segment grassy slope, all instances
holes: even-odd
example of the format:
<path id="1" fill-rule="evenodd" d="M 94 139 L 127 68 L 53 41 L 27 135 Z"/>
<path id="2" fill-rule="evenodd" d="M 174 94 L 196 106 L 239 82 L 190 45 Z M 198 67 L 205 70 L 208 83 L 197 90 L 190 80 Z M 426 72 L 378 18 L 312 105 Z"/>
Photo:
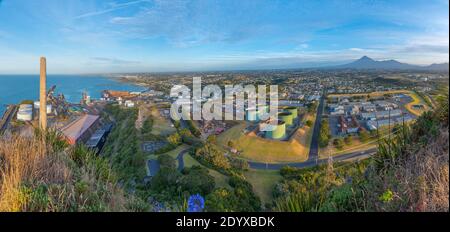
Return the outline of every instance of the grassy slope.
<path id="1" fill-rule="evenodd" d="M 252 169 L 244 173 L 247 180 L 252 184 L 254 192 L 260 197 L 263 203 L 268 203 L 272 202 L 273 198 L 272 192 L 275 185 L 278 182 L 282 179 L 278 171 L 258 170 L 254 170 Z"/>
<path id="2" fill-rule="evenodd" d="M 156 107 L 152 107 L 150 112 L 152 117 L 154 121 L 153 122 L 152 134 L 157 135 L 168 135 L 173 133 L 176 131 L 175 128 L 172 127 L 170 122 L 161 116 L 159 112 Z"/>
<path id="3" fill-rule="evenodd" d="M 116 185 L 115 176 L 106 160 L 84 149 L 71 147 L 63 150 L 55 150 L 56 139 L 42 147 L 41 140 L 34 138 L 15 137 L 0 140 L 0 174 L 0 211 L 49 212 L 74 212 L 122 211 L 127 210 L 125 206 L 127 199 L 123 191 Z"/>

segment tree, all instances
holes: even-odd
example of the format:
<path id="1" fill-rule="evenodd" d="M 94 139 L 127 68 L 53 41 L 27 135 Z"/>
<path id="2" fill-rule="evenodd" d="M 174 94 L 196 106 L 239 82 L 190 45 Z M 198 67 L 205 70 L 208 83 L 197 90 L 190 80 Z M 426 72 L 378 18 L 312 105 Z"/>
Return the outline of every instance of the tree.
<path id="1" fill-rule="evenodd" d="M 325 120 L 325 119 L 321 121 L 321 126 L 319 134 L 319 146 L 323 148 L 324 147 L 328 146 L 330 137 L 330 135 L 329 130 L 330 132 L 328 120 Z"/>
<path id="2" fill-rule="evenodd" d="M 369 137 L 369 133 L 365 130 L 361 130 L 359 133 L 360 140 L 363 142 L 364 142 L 368 141 Z"/>
<path id="3" fill-rule="evenodd" d="M 180 143 L 181 145 L 182 139 L 179 133 L 175 133 L 171 135 L 167 138 L 167 140 L 170 144 L 174 146 L 178 146 Z"/>
<path id="4" fill-rule="evenodd" d="M 344 140 L 345 144 L 350 145 L 352 144 L 353 140 L 352 136 L 350 135 L 349 135 L 345 137 Z"/>
<path id="5" fill-rule="evenodd" d="M 229 157 L 230 162 L 232 167 L 237 170 L 247 171 L 250 168 L 248 162 L 245 160 L 240 159 L 232 157 Z"/>
<path id="6" fill-rule="evenodd" d="M 183 173 L 184 173 L 180 180 L 181 185 L 183 191 L 187 191 L 190 194 L 201 194 L 203 197 L 210 193 L 214 189 L 215 185 L 214 177 L 210 176 L 207 169 L 199 166 L 192 166 L 194 167 L 184 169 Z"/>
<path id="7" fill-rule="evenodd" d="M 175 128 L 178 130 L 179 130 L 181 125 L 180 126 L 180 121 L 178 120 L 179 121 L 174 121 L 173 123 Z"/>
<path id="8" fill-rule="evenodd" d="M 232 212 L 237 211 L 237 206 L 236 204 L 237 200 L 235 194 L 229 190 L 225 188 L 220 188 L 215 190 L 210 194 L 206 197 L 205 207 L 206 211 L 211 212 Z"/>
<path id="9" fill-rule="evenodd" d="M 141 129 L 141 133 L 144 134 L 150 133 L 152 131 L 153 123 L 153 119 L 152 117 L 148 117 L 144 122 Z"/>
<path id="10" fill-rule="evenodd" d="M 170 168 L 166 167 L 162 167 L 158 172 L 152 179 L 150 183 L 152 191 L 159 192 L 165 192 L 172 196 L 173 195 L 175 195 L 172 193 L 176 193 L 178 188 L 178 184 L 177 184 L 181 174 L 175 169 Z"/>
<path id="11" fill-rule="evenodd" d="M 196 126 L 192 120 L 187 120 L 186 122 L 188 127 L 190 131 L 195 137 L 199 137 L 201 136 L 201 132 L 200 131 Z"/>
<path id="12" fill-rule="evenodd" d="M 334 138 L 333 144 L 337 149 L 341 150 L 344 146 L 344 140 L 341 138 L 336 138 L 335 140 Z"/>
<path id="13" fill-rule="evenodd" d="M 197 157 L 204 160 L 205 162 L 214 167 L 221 169 L 227 170 L 231 168 L 231 165 L 229 161 L 222 152 L 218 149 L 212 144 L 206 144 L 196 150 L 195 155 Z"/>
<path id="14" fill-rule="evenodd" d="M 231 140 L 228 141 L 228 146 L 232 148 L 234 148 L 235 145 L 233 141 Z"/>
<path id="15" fill-rule="evenodd" d="M 214 135 L 209 135 L 207 139 L 208 142 L 211 143 L 216 143 L 216 136 Z"/>
<path id="16" fill-rule="evenodd" d="M 261 206 L 261 202 L 259 198 L 253 191 L 252 185 L 244 179 L 241 177 L 237 176 L 233 176 L 229 178 L 229 185 L 234 188 L 234 193 L 236 197 L 237 201 L 238 210 L 240 211 L 249 212 L 255 212 L 260 210 Z"/>
<path id="17" fill-rule="evenodd" d="M 184 139 L 186 137 L 193 137 L 191 132 L 189 130 L 185 128 L 181 129 L 179 132 L 180 136 Z"/>
<path id="18" fill-rule="evenodd" d="M 313 113 L 317 110 L 318 104 L 317 102 L 313 102 L 309 104 L 308 103 L 307 110 L 309 113 Z"/>
<path id="19" fill-rule="evenodd" d="M 170 156 L 166 154 L 165 154 L 158 156 L 158 160 L 160 164 L 161 168 L 166 167 L 166 168 L 175 169 L 176 167 L 176 163 L 175 159 Z"/>

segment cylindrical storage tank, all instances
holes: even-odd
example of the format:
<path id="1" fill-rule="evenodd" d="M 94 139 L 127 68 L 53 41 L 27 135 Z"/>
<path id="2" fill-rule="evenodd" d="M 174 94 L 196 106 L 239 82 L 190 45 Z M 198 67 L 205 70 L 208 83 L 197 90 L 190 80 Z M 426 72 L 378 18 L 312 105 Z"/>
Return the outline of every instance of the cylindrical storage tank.
<path id="1" fill-rule="evenodd" d="M 262 120 L 261 119 L 264 113 L 266 113 L 266 118 L 268 115 L 269 109 L 268 105 L 264 105 L 260 104 L 258 105 L 257 106 L 257 110 L 258 110 L 257 112 L 258 120 Z"/>
<path id="2" fill-rule="evenodd" d="M 52 112 L 52 105 L 47 105 L 47 109 L 46 110 L 47 114 L 51 114 Z"/>
<path id="3" fill-rule="evenodd" d="M 32 109 L 22 108 L 23 109 L 19 109 L 19 111 L 17 113 L 17 120 L 22 121 L 31 121 L 32 119 L 33 114 Z"/>
<path id="4" fill-rule="evenodd" d="M 34 107 L 35 109 L 39 109 L 40 107 L 40 102 L 39 101 L 35 101 L 34 103 Z"/>
<path id="5" fill-rule="evenodd" d="M 298 116 L 298 108 L 296 107 L 286 107 L 285 110 L 286 112 L 290 112 L 292 115 L 293 119 L 296 119 Z"/>
<path id="6" fill-rule="evenodd" d="M 33 107 L 31 104 L 30 104 L 22 104 L 19 106 L 19 110 L 24 109 L 28 109 L 26 110 L 31 109 L 32 111 Z"/>
<path id="7" fill-rule="evenodd" d="M 279 113 L 278 114 L 278 119 L 284 121 L 286 124 L 286 126 L 290 126 L 294 124 L 293 123 L 294 118 L 291 112 L 281 112 Z"/>
<path id="8" fill-rule="evenodd" d="M 258 116 L 257 112 L 255 108 L 249 108 L 251 109 L 247 109 L 245 113 L 246 113 L 246 120 L 248 121 L 252 121 L 252 122 L 260 120 L 258 118 Z"/>
<path id="9" fill-rule="evenodd" d="M 266 136 L 269 138 L 274 139 L 281 139 L 285 137 L 286 129 L 286 125 L 284 121 L 278 120 L 277 125 L 268 125 L 270 128 L 270 126 L 273 127 L 273 130 L 269 131 L 266 132 Z"/>

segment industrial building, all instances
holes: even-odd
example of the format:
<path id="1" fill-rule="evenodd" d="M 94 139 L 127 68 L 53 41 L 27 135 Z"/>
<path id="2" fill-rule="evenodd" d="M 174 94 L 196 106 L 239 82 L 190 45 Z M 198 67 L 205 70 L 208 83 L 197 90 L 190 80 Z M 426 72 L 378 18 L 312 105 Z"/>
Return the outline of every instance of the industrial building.
<path id="1" fill-rule="evenodd" d="M 390 119 L 374 120 L 369 120 L 366 122 L 366 126 L 368 130 L 375 130 L 379 128 L 380 127 L 391 125 L 391 126 L 405 122 L 405 123 L 413 120 L 415 119 L 410 116 L 407 116 L 403 117 L 399 117 Z"/>
<path id="2" fill-rule="evenodd" d="M 67 142 L 72 145 L 79 143 L 86 143 L 91 137 L 91 136 L 95 131 L 99 124 L 99 116 L 86 114 L 81 116 L 61 129 L 61 131 L 66 138 Z"/>
<path id="3" fill-rule="evenodd" d="M 89 148 L 96 150 L 97 153 L 100 152 L 104 145 L 106 141 L 106 139 L 111 130 L 113 126 L 113 124 L 106 124 L 99 129 L 94 132 L 94 133 L 86 143 L 86 146 Z"/>
<path id="4" fill-rule="evenodd" d="M 339 132 L 342 134 L 350 134 L 359 132 L 360 128 L 361 130 L 362 128 L 359 123 L 355 116 L 352 116 L 346 119 L 344 116 L 340 116 L 339 118 L 339 122 L 338 126 L 339 128 Z"/>
<path id="5" fill-rule="evenodd" d="M 403 112 L 399 109 L 395 109 L 397 110 L 380 111 L 376 112 L 364 113 L 361 114 L 361 118 L 365 120 L 376 119 L 385 119 L 391 117 L 397 117 L 402 116 Z"/>

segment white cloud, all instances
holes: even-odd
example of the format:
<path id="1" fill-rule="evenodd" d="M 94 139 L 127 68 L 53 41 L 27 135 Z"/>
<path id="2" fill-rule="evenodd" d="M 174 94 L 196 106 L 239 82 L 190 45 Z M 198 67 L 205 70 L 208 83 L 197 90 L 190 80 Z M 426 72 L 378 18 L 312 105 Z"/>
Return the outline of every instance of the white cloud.
<path id="1" fill-rule="evenodd" d="M 124 3 L 114 3 L 114 2 L 109 4 L 110 6 L 111 7 L 107 8 L 90 12 L 79 15 L 74 18 L 76 19 L 86 18 L 89 17 L 102 15 L 104 14 L 119 10 L 124 9 L 131 6 L 143 3 L 148 3 L 152 1 L 146 0 L 137 0 L 135 1 Z"/>

